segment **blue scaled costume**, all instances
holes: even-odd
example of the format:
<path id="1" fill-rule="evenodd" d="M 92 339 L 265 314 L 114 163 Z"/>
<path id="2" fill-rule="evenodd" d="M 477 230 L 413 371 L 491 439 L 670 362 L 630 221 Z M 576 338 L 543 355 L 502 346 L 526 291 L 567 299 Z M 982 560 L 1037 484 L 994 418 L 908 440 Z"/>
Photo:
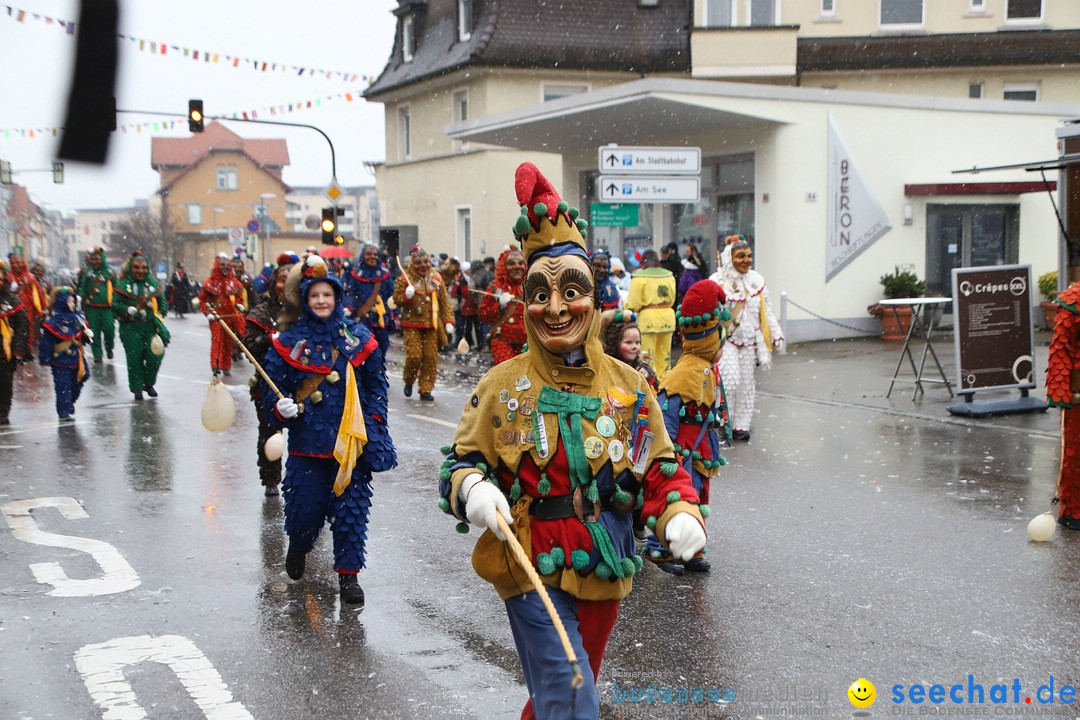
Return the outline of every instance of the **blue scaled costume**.
<path id="1" fill-rule="evenodd" d="M 85 360 L 83 344 L 88 341 L 85 332 L 86 323 L 82 314 L 68 307 L 70 302 L 73 306 L 75 295 L 69 288 L 62 288 L 56 293 L 50 314 L 42 323 L 43 330 L 39 342 L 39 360 L 41 365 L 51 367 L 55 393 L 57 415 L 62 420 L 70 420 L 84 384 L 90 373 Z"/>
<path id="2" fill-rule="evenodd" d="M 355 320 L 362 323 L 369 329 L 376 340 L 384 358 L 389 347 L 389 333 L 391 317 L 386 303 L 393 294 L 394 284 L 388 269 L 381 262 L 372 268 L 363 261 L 363 251 L 360 257 L 346 276 L 344 285 L 346 298 L 345 304 L 353 314 Z M 360 316 L 354 314 L 365 305 L 375 290 L 378 282 L 378 293 L 369 311 Z"/>
<path id="3" fill-rule="evenodd" d="M 372 496 L 372 472 L 388 471 L 396 466 L 396 453 L 387 428 L 387 386 L 383 357 L 376 341 L 366 327 L 345 317 L 341 282 L 335 275 L 307 276 L 311 266 L 303 261 L 291 271 L 286 285 L 287 305 L 295 273 L 303 277 L 299 282 L 299 319 L 273 336 L 263 367 L 279 390 L 303 408 L 295 418 L 285 419 L 277 412 L 278 395 L 267 386 L 263 387 L 263 403 L 270 426 L 288 429 L 288 454 L 283 485 L 285 530 L 289 538 L 289 554 L 310 552 L 325 522 L 329 519 L 333 536 L 335 570 L 342 575 L 354 574 L 365 566 L 365 547 Z M 367 440 L 351 474 L 336 482 L 340 463 L 335 457 L 335 445 L 341 443 L 342 419 L 349 407 L 346 384 L 353 376 Z M 331 317 L 321 320 L 307 307 L 308 290 L 319 281 L 332 285 L 337 300 Z M 325 274 L 325 264 L 316 266 Z"/>

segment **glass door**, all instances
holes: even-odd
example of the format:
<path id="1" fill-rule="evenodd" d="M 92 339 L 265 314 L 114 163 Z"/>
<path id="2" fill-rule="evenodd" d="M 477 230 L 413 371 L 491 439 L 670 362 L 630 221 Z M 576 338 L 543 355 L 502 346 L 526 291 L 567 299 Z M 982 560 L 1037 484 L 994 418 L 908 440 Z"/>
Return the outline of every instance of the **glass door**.
<path id="1" fill-rule="evenodd" d="M 926 282 L 930 296 L 952 296 L 951 274 L 952 268 L 1017 264 L 1019 252 L 1018 234 L 1019 222 L 1019 206 L 1012 204 L 978 205 L 927 205 Z"/>

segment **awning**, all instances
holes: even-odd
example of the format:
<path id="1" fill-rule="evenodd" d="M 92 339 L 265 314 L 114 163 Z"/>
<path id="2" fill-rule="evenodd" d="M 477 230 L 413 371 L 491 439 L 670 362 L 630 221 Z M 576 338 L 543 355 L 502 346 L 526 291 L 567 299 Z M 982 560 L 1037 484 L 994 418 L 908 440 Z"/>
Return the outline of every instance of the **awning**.
<path id="1" fill-rule="evenodd" d="M 976 166 L 969 169 L 954 170 L 952 174 L 977 174 L 981 172 L 1015 169 L 1023 169 L 1029 172 L 1051 170 L 1057 170 L 1074 165 L 1080 164 L 1080 154 L 1070 154 L 1049 160 L 983 167 L 981 168 Z"/>

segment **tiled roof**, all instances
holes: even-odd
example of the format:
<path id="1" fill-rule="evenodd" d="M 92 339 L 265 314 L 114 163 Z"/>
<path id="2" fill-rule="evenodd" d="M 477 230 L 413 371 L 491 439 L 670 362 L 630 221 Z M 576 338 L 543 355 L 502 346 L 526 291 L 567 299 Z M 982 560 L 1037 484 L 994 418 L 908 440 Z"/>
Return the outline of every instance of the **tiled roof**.
<path id="1" fill-rule="evenodd" d="M 279 169 L 290 162 L 285 139 L 244 139 L 234 133 L 217 121 L 211 121 L 201 133 L 195 133 L 189 138 L 170 138 L 156 137 L 152 138 L 151 165 L 155 170 L 167 167 L 191 167 L 213 151 L 230 150 L 242 152 L 260 167 Z"/>
<path id="2" fill-rule="evenodd" d="M 539 2 L 535 0 L 474 0 L 476 19 L 469 41 L 457 41 L 456 0 L 400 0 L 399 15 L 412 12 L 417 40 L 414 58 L 407 63 L 402 60 L 401 35 L 398 31 L 390 60 L 380 76 L 363 94 L 368 97 L 466 66 L 646 72 L 690 72 L 689 30 L 691 22 L 691 0 L 661 0 L 656 7 L 640 7 L 637 0 L 572 0 L 565 2 Z"/>
<path id="3" fill-rule="evenodd" d="M 1077 64 L 1080 60 L 1080 30 L 1033 30 L 981 33 L 924 35 L 914 36 L 878 36 L 798 38 L 797 64 L 799 72 L 875 69 L 902 69 L 1034 65 Z"/>

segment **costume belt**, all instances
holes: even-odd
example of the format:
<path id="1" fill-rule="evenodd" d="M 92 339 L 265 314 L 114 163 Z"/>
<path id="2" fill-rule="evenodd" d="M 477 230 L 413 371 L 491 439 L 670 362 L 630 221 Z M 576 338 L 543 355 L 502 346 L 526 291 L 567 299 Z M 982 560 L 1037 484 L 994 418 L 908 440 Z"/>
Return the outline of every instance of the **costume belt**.
<path id="1" fill-rule="evenodd" d="M 529 513 L 541 520 L 555 520 L 576 517 L 573 495 L 536 497 L 529 506 Z M 601 511 L 614 509 L 611 502 L 614 493 L 600 493 L 598 502 L 595 504 L 582 496 L 582 515 L 587 516 L 595 514 L 595 506 L 599 505 Z"/>
<path id="2" fill-rule="evenodd" d="M 641 307 L 641 311 L 647 310 L 658 309 L 671 309 L 674 307 L 670 304 L 658 303 L 660 304 L 652 304 Z"/>

